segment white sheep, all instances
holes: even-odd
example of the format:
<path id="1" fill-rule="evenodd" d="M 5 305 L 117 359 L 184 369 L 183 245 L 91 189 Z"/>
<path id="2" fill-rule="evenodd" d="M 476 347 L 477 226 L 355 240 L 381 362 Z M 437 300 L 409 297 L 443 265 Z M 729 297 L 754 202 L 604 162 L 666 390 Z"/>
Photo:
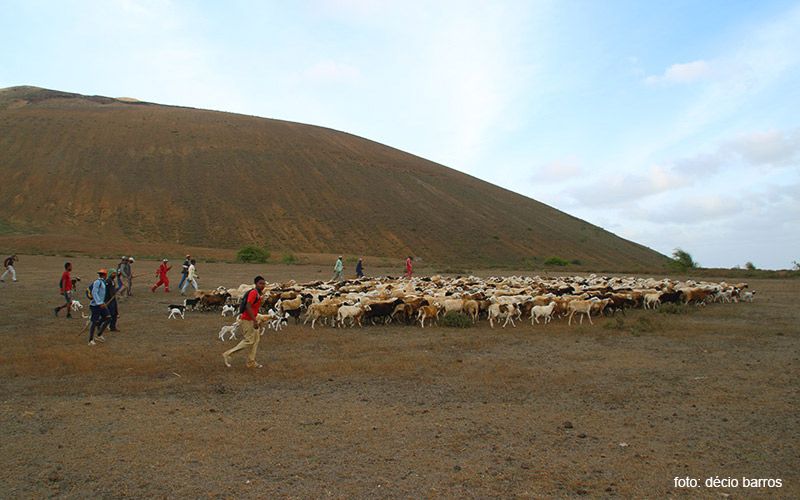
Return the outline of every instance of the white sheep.
<path id="1" fill-rule="evenodd" d="M 556 306 L 556 302 L 552 301 L 546 306 L 538 305 L 532 307 L 531 314 L 531 322 L 533 326 L 534 323 L 539 324 L 539 318 L 543 318 L 545 324 L 550 323 L 554 311 Z"/>

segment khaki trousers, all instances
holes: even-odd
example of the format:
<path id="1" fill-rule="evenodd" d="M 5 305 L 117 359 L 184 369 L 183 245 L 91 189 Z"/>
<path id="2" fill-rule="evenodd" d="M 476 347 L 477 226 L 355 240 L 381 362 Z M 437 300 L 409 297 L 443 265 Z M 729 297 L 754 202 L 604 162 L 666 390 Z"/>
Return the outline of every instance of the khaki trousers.
<path id="1" fill-rule="evenodd" d="M 244 338 L 234 347 L 224 353 L 226 357 L 246 348 L 250 347 L 247 364 L 249 366 L 257 365 L 255 360 L 260 336 L 259 331 L 255 329 L 252 321 L 242 320 L 240 324 L 241 329 L 244 334 Z"/>

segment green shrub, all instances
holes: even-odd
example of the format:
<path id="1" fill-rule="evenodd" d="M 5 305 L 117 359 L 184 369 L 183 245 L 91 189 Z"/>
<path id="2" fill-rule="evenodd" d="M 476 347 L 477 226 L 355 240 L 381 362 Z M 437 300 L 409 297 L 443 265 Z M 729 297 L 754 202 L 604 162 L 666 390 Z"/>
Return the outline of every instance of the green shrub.
<path id="1" fill-rule="evenodd" d="M 582 261 L 578 259 L 574 259 L 569 262 L 572 264 L 577 265 L 581 265 L 582 263 Z"/>
<path id="2" fill-rule="evenodd" d="M 282 257 L 282 262 L 289 265 L 296 264 L 298 261 L 297 257 L 293 254 L 291 253 L 287 253 L 289 254 L 284 254 Z"/>
<path id="3" fill-rule="evenodd" d="M 664 314 L 684 314 L 689 313 L 691 309 L 682 304 L 672 303 L 666 303 L 668 304 L 663 304 L 658 308 L 658 312 Z"/>
<path id="4" fill-rule="evenodd" d="M 755 265 L 751 262 L 749 260 L 746 264 L 745 262 L 745 269 L 750 270 L 748 271 L 753 271 L 757 269 Z"/>
<path id="5" fill-rule="evenodd" d="M 269 250 L 252 245 L 241 248 L 237 253 L 237 261 L 247 263 L 266 263 L 270 256 Z"/>
<path id="6" fill-rule="evenodd" d="M 623 330 L 625 327 L 625 323 L 623 318 L 619 316 L 614 316 L 612 320 L 607 321 L 603 324 L 603 328 L 608 329 L 619 330 Z"/>
<path id="7" fill-rule="evenodd" d="M 565 266 L 570 265 L 568 261 L 559 257 L 549 257 L 544 263 L 544 264 L 550 266 Z"/>
<path id="8" fill-rule="evenodd" d="M 463 328 L 469 328 L 474 326 L 471 319 L 465 313 L 451 311 L 444 315 L 442 319 L 441 324 L 446 327 Z"/>
<path id="9" fill-rule="evenodd" d="M 692 256 L 687 252 L 677 247 L 673 252 L 672 256 L 672 260 L 670 263 L 670 268 L 679 271 L 684 271 L 687 269 L 695 269 L 700 267 L 700 264 L 693 260 Z"/>

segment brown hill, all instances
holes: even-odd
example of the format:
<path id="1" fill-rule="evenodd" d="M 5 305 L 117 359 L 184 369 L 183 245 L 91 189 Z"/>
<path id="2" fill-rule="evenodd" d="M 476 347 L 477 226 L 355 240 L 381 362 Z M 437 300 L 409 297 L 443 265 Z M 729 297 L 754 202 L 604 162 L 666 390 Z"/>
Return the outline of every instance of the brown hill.
<path id="1" fill-rule="evenodd" d="M 22 233 L 49 236 L 54 251 L 64 250 L 61 241 L 81 241 L 82 251 L 92 251 L 90 241 L 144 242 L 233 249 L 253 242 L 278 252 L 341 253 L 399 257 L 410 253 L 431 262 L 479 265 L 542 263 L 547 257 L 557 256 L 599 269 L 651 269 L 664 266 L 664 256 L 534 200 L 410 154 L 353 135 L 321 127 L 257 117 L 54 91 L 30 87 L 0 89 L 0 230 L 4 237 L 18 243 Z"/>

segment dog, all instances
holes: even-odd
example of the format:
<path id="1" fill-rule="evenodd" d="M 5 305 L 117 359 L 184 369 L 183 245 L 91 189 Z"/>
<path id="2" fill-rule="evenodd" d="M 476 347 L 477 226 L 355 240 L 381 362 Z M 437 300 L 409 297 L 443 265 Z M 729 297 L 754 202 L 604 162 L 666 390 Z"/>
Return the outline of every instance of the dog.
<path id="1" fill-rule="evenodd" d="M 70 308 L 72 312 L 77 312 L 83 309 L 84 307 L 79 300 L 75 299 L 72 299 Z"/>
<path id="2" fill-rule="evenodd" d="M 190 299 L 186 298 L 188 299 L 184 299 L 183 307 L 185 308 L 189 308 L 189 306 L 193 312 L 200 300 L 199 298 Z"/>
<path id="3" fill-rule="evenodd" d="M 284 326 L 288 325 L 288 319 L 290 316 L 288 312 L 281 317 L 277 316 L 268 322 L 268 328 L 272 328 L 276 331 L 280 331 Z"/>
<path id="4" fill-rule="evenodd" d="M 238 322 L 231 325 L 222 326 L 222 327 L 219 333 L 219 340 L 224 341 L 224 337 L 226 333 L 229 334 L 228 340 L 236 339 L 236 333 L 238 330 L 239 323 Z"/>
<path id="5" fill-rule="evenodd" d="M 171 306 L 167 309 L 169 310 L 169 314 L 168 319 L 177 319 L 177 316 L 180 315 L 181 319 L 185 319 L 184 315 L 185 307 L 183 306 Z"/>
<path id="6" fill-rule="evenodd" d="M 221 317 L 222 316 L 226 316 L 229 312 L 232 316 L 236 316 L 236 311 L 237 311 L 236 307 L 235 307 L 231 305 L 224 305 L 222 309 Z"/>

